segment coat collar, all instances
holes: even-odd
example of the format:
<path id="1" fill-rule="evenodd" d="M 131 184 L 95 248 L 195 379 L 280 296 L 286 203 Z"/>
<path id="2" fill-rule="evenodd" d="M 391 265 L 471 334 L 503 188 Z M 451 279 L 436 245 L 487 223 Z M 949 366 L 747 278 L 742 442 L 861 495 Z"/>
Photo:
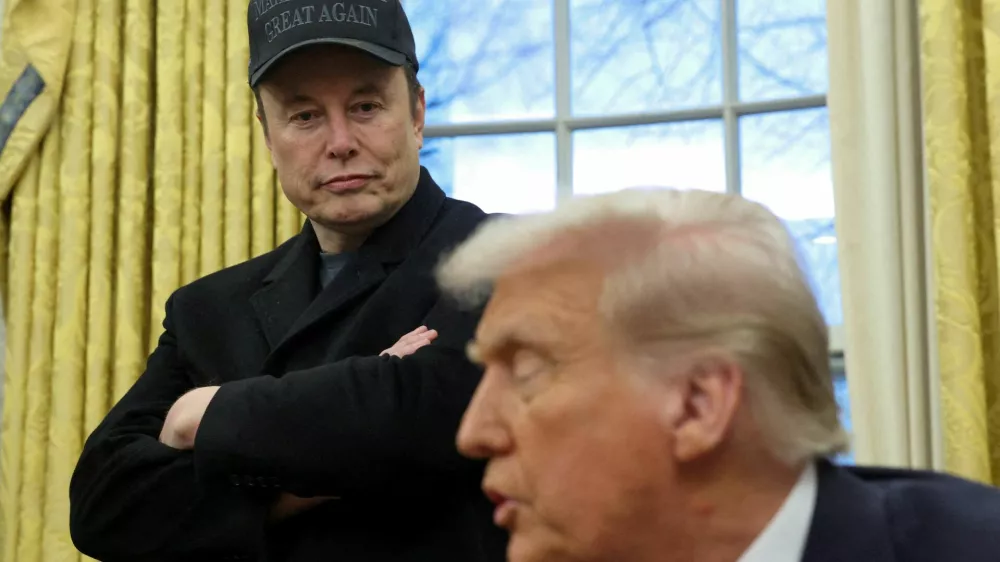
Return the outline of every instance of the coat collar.
<path id="1" fill-rule="evenodd" d="M 320 247 L 311 222 L 307 221 L 287 252 L 264 279 L 262 288 L 255 293 L 251 300 L 268 342 L 273 352 L 319 320 L 337 311 L 379 284 L 387 275 L 386 268 L 402 261 L 417 247 L 432 225 L 446 197 L 427 171 L 422 166 L 418 184 L 412 196 L 386 224 L 375 230 L 359 249 L 354 273 L 345 271 L 321 292 L 319 287 Z"/>
<path id="2" fill-rule="evenodd" d="M 818 490 L 816 506 L 802 561 L 807 562 L 838 562 L 859 560 L 877 560 L 881 562 L 892 562 L 896 560 L 884 495 L 881 489 L 866 482 L 853 474 L 846 468 L 835 465 L 825 459 L 817 463 L 818 477 Z"/>
<path id="3" fill-rule="evenodd" d="M 390 221 L 372 233 L 359 249 L 359 257 L 363 262 L 366 258 L 388 264 L 401 262 L 418 246 L 433 223 L 446 197 L 444 192 L 434 181 L 427 170 L 421 166 L 420 178 L 414 193 L 409 200 Z"/>

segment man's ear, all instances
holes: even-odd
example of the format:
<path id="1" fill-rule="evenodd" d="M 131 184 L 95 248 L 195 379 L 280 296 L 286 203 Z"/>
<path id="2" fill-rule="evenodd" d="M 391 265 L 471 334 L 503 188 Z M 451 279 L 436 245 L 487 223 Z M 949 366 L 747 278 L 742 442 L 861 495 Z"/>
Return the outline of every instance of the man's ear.
<path id="1" fill-rule="evenodd" d="M 424 140 L 424 133 L 426 113 L 426 107 L 425 90 L 421 86 L 417 93 L 417 103 L 414 109 L 413 119 L 414 121 L 414 132 L 417 140 L 418 148 L 423 148 Z"/>
<path id="2" fill-rule="evenodd" d="M 275 161 L 275 157 L 270 138 L 266 117 L 259 107 L 256 116 L 262 129 L 262 132 L 272 165 L 277 170 L 277 165 Z"/>
<path id="3" fill-rule="evenodd" d="M 264 102 L 265 92 L 267 86 L 265 82 L 261 82 L 254 91 L 255 105 L 255 115 L 262 129 L 266 147 L 271 151 L 272 147 L 269 134 L 269 129 L 266 114 L 263 106 Z"/>
<path id="4" fill-rule="evenodd" d="M 744 377 L 742 369 L 730 360 L 719 358 L 706 358 L 694 365 L 692 370 L 675 382 L 673 412 L 669 417 L 672 423 L 674 454 L 679 463 L 695 460 L 713 451 L 726 439 L 732 428 L 732 424 L 742 400 Z"/>
<path id="5" fill-rule="evenodd" d="M 263 136 L 265 141 L 265 144 L 269 151 L 271 150 L 271 143 L 268 130 L 267 124 L 264 116 L 259 107 L 255 113 L 255 114 L 258 121 L 262 129 Z"/>

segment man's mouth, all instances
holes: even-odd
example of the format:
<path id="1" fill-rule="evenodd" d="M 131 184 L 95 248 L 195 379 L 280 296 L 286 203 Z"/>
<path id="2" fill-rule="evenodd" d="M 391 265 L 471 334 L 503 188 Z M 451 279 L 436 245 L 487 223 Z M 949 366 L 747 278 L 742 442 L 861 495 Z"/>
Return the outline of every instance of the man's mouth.
<path id="1" fill-rule="evenodd" d="M 362 188 L 374 177 L 370 175 L 356 174 L 347 174 L 334 177 L 321 184 L 321 188 L 336 193 L 342 193 L 357 190 Z"/>
<path id="2" fill-rule="evenodd" d="M 495 525 L 508 529 L 512 526 L 516 514 L 517 502 L 502 494 L 488 488 L 485 492 L 490 501 L 494 503 L 495 507 L 493 519 Z"/>

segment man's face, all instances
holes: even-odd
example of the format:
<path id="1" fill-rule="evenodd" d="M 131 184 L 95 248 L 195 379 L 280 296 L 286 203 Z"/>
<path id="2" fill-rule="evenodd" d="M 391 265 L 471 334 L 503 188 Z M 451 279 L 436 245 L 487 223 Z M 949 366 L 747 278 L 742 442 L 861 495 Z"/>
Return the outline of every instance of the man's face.
<path id="1" fill-rule="evenodd" d="M 511 531 L 509 555 L 511 562 L 579 560 L 626 560 L 651 538 L 648 531 L 657 527 L 669 513 L 674 469 L 670 456 L 671 440 L 662 416 L 663 389 L 625 368 L 597 308 L 602 276 L 598 265 L 583 260 L 562 262 L 499 279 L 481 322 L 471 353 L 485 365 L 484 377 L 462 422 L 457 445 L 468 456 L 489 459 L 483 488 L 498 505 L 495 522 Z"/>
<path id="2" fill-rule="evenodd" d="M 421 92 L 416 110 L 411 109 L 410 93 L 403 69 L 387 65 L 354 49 L 331 46 L 319 46 L 304 49 L 290 55 L 268 74 L 260 89 L 262 108 L 267 124 L 268 144 L 283 191 L 291 202 L 316 224 L 331 230 L 347 234 L 366 233 L 386 222 L 412 195 L 419 177 L 418 154 L 423 142 L 424 100 Z"/>

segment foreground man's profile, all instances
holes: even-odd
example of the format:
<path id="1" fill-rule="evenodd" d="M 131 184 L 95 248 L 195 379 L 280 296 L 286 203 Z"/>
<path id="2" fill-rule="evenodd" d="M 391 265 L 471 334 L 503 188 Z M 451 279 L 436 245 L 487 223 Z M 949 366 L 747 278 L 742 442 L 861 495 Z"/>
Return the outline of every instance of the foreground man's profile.
<path id="1" fill-rule="evenodd" d="M 648 190 L 575 200 L 553 213 L 489 222 L 438 268 L 442 288 L 470 304 L 490 298 L 468 353 L 486 368 L 458 434 L 458 448 L 469 457 L 489 459 L 483 490 L 497 505 L 493 520 L 511 532 L 508 554 L 510 561 L 882 562 L 983 562 L 1000 560 L 1000 491 L 944 475 L 912 471 L 839 466 L 828 459 L 847 448 L 829 373 L 827 329 L 796 256 L 792 239 L 779 220 L 763 207 L 735 196 L 696 191 Z"/>

